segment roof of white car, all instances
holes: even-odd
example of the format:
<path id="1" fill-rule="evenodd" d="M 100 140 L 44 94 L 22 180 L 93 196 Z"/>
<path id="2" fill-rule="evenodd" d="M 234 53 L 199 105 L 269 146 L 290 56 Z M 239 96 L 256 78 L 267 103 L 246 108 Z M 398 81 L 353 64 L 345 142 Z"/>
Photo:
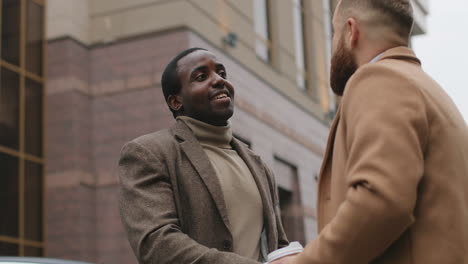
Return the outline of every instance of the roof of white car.
<path id="1" fill-rule="evenodd" d="M 86 262 L 76 261 L 57 259 L 47 258 L 25 257 L 0 257 L 0 263 L 3 264 L 92 264 L 94 263 Z"/>

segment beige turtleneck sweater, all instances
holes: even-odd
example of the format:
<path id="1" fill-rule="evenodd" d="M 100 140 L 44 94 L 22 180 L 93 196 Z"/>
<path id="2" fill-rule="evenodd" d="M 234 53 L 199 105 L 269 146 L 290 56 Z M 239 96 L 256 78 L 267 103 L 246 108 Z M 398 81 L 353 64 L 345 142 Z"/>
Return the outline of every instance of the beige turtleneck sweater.
<path id="1" fill-rule="evenodd" d="M 230 125 L 222 127 L 214 126 L 185 116 L 176 117 L 181 120 L 194 132 L 195 136 L 200 142 L 212 165 L 220 183 L 226 206 L 230 225 L 229 227 L 233 237 L 233 252 L 252 259 L 258 260 L 260 255 L 260 239 L 263 226 L 263 207 L 261 197 L 255 181 L 248 167 L 236 151 L 232 149 L 230 143 L 232 139 L 232 131 Z"/>

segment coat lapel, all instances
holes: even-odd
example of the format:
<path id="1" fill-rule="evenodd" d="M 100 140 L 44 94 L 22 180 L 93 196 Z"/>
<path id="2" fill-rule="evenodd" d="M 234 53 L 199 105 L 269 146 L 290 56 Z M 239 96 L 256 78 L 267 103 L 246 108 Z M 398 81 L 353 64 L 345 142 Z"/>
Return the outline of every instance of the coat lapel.
<path id="1" fill-rule="evenodd" d="M 223 194 L 219 180 L 207 156 L 198 140 L 197 140 L 192 132 L 182 121 L 178 121 L 173 129 L 175 136 L 181 140 L 180 144 L 181 148 L 184 152 L 192 165 L 201 178 L 210 193 L 222 219 L 228 230 L 230 230 L 230 226 Z"/>
<path id="2" fill-rule="evenodd" d="M 231 143 L 232 147 L 239 155 L 245 163 L 249 169 L 254 179 L 260 194 L 263 206 L 263 215 L 266 231 L 268 243 L 269 251 L 275 250 L 277 245 L 277 238 L 278 237 L 274 236 L 276 227 L 272 223 L 274 216 L 274 210 L 272 198 L 270 194 L 269 186 L 269 182 L 267 178 L 266 173 L 259 156 L 255 155 L 249 151 L 248 151 L 246 147 L 236 139 L 233 139 Z"/>
<path id="3" fill-rule="evenodd" d="M 330 181 L 331 173 L 329 173 L 330 169 L 333 152 L 334 143 L 338 125 L 340 120 L 341 114 L 341 105 L 337 111 L 337 115 L 336 115 L 331 127 L 327 143 L 327 145 L 322 164 L 320 172 L 318 187 L 318 222 L 319 232 L 321 231 L 323 222 L 321 218 L 322 218 L 323 214 L 323 207 L 324 199 L 328 201 L 330 194 Z"/>
<path id="4" fill-rule="evenodd" d="M 337 111 L 337 113 L 330 129 L 327 145 L 324 156 L 320 172 L 320 178 L 322 178 L 322 176 L 327 166 L 328 162 L 332 155 L 334 143 L 335 138 L 338 124 L 340 119 L 341 113 L 341 107 L 339 107 Z"/>
<path id="5" fill-rule="evenodd" d="M 272 202 L 270 196 L 265 188 L 269 186 L 267 178 L 264 176 L 265 174 L 264 170 L 261 165 L 262 164 L 259 157 L 251 153 L 237 140 L 233 139 L 231 143 L 233 148 L 239 155 L 246 164 L 250 171 L 256 183 L 262 200 L 263 206 L 264 216 L 268 216 L 269 207 L 271 207 Z"/>

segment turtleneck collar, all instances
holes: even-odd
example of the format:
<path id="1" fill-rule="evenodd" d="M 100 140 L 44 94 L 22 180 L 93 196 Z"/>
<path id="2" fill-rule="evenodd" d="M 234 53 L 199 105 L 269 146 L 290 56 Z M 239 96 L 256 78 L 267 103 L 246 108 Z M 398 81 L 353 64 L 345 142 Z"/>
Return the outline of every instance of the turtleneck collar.
<path id="1" fill-rule="evenodd" d="M 210 145 L 221 148 L 231 149 L 230 143 L 233 137 L 232 135 L 232 131 L 229 121 L 226 126 L 215 126 L 192 118 L 187 116 L 179 116 L 175 119 L 183 121 L 193 132 L 194 132 L 195 136 L 200 142 L 202 144 Z"/>

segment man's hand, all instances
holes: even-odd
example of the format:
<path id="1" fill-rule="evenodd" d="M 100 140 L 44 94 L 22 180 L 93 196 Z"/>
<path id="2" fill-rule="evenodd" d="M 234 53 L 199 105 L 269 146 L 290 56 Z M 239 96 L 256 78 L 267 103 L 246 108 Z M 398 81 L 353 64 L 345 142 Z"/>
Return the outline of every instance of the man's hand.
<path id="1" fill-rule="evenodd" d="M 295 255 L 290 255 L 279 259 L 272 262 L 269 263 L 271 264 L 296 264 L 297 254 Z"/>

